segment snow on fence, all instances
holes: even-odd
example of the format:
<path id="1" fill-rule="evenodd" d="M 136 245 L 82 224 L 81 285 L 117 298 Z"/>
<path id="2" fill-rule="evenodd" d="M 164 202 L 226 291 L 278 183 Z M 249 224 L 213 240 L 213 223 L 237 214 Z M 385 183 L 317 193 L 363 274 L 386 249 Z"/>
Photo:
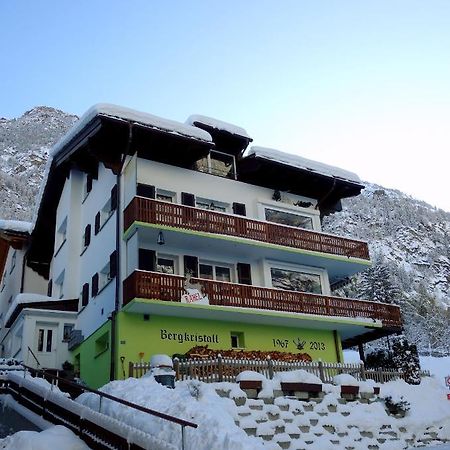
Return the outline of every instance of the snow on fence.
<path id="1" fill-rule="evenodd" d="M 177 380 L 197 379 L 208 383 L 225 381 L 234 383 L 238 374 L 243 371 L 250 370 L 263 374 L 267 379 L 273 379 L 274 373 L 302 369 L 313 374 L 326 383 L 330 383 L 334 376 L 341 374 L 349 374 L 361 381 L 371 379 L 378 383 L 382 383 L 405 377 L 404 373 L 391 369 L 367 369 L 363 363 L 329 363 L 320 361 L 308 362 L 298 361 L 288 362 L 269 359 L 263 360 L 254 360 L 231 358 L 226 358 L 219 356 L 217 358 L 180 360 L 174 358 L 174 368 Z M 146 362 L 135 363 L 129 362 L 129 376 L 139 378 L 145 374 L 150 368 L 150 364 Z M 430 371 L 421 371 L 421 377 L 430 376 Z"/>

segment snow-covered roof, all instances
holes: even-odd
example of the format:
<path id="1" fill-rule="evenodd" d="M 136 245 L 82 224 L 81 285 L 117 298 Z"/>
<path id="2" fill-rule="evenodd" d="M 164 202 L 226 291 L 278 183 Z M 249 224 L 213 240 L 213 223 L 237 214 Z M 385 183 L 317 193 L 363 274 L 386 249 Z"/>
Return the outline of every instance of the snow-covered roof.
<path id="1" fill-rule="evenodd" d="M 55 300 L 50 297 L 42 295 L 30 293 L 22 293 L 17 295 L 12 302 L 5 316 L 5 323 L 7 323 L 19 304 L 23 304 L 45 302 Z"/>
<path id="2" fill-rule="evenodd" d="M 0 231 L 14 232 L 23 233 L 30 233 L 32 230 L 32 223 L 23 221 L 9 220 L 1 220 L 0 218 Z"/>
<path id="3" fill-rule="evenodd" d="M 253 156 L 269 160 L 294 167 L 330 177 L 337 178 L 357 183 L 361 183 L 360 178 L 355 173 L 316 161 L 310 160 L 303 157 L 282 152 L 278 150 L 264 147 L 252 146 L 245 157 Z"/>
<path id="4" fill-rule="evenodd" d="M 245 129 L 241 127 L 219 120 L 209 117 L 201 115 L 190 115 L 186 121 L 186 124 L 195 126 L 197 124 L 202 124 L 208 127 L 222 131 L 225 131 L 231 134 L 235 135 L 251 140 L 251 138 Z"/>
<path id="5" fill-rule="evenodd" d="M 212 142 L 212 138 L 209 133 L 199 128 L 171 120 L 166 119 L 146 113 L 123 107 L 111 104 L 101 103 L 93 106 L 88 110 L 72 128 L 50 151 L 50 155 L 54 156 L 60 152 L 84 127 L 98 115 L 120 119 L 144 125 L 165 132 L 206 142 Z"/>

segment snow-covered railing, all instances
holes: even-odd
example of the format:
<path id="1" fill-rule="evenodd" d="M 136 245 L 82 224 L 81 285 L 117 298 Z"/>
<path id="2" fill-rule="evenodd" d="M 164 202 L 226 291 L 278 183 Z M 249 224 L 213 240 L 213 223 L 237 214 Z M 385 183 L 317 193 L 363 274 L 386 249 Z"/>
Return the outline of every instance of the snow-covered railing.
<path id="1" fill-rule="evenodd" d="M 185 427 L 197 428 L 197 424 L 144 407 L 100 391 L 76 384 L 56 376 L 44 370 L 37 370 L 24 365 L 24 367 L 32 372 L 45 378 L 31 377 L 25 369 L 21 374 L 10 374 L 2 386 L 2 390 L 12 395 L 16 401 L 51 423 L 63 425 L 69 428 L 91 447 L 102 450 L 130 448 L 137 450 L 176 450 L 175 446 L 156 437 L 138 430 L 102 413 L 102 405 L 106 400 L 128 407 L 137 412 L 142 412 L 161 419 L 181 426 L 181 445 L 183 450 L 185 442 Z M 98 412 L 70 399 L 70 397 L 59 389 L 68 386 L 75 387 L 79 390 L 95 394 L 99 397 Z"/>
<path id="2" fill-rule="evenodd" d="M 319 361 L 308 362 L 302 361 L 280 361 L 269 359 L 264 360 L 229 358 L 219 356 L 215 358 L 197 358 L 182 360 L 174 359 L 174 368 L 177 380 L 196 379 L 205 382 L 220 382 L 224 381 L 235 382 L 238 373 L 249 370 L 260 373 L 269 379 L 273 379 L 275 373 L 302 369 L 318 377 L 325 383 L 330 383 L 337 374 L 348 374 L 362 381 L 369 379 L 381 383 L 404 378 L 404 373 L 393 369 L 367 369 L 363 363 L 331 363 Z M 149 363 L 129 363 L 129 376 L 138 378 L 144 375 L 150 368 Z M 421 371 L 421 377 L 430 376 L 429 371 Z"/>
<path id="3" fill-rule="evenodd" d="M 370 260 L 367 242 L 289 226 L 247 218 L 242 216 L 207 210 L 199 208 L 165 202 L 142 197 L 135 197 L 126 208 L 124 212 L 124 232 L 136 221 L 216 234 L 226 235 L 236 237 L 260 241 L 271 244 L 348 257 L 353 257 L 366 260 Z"/>

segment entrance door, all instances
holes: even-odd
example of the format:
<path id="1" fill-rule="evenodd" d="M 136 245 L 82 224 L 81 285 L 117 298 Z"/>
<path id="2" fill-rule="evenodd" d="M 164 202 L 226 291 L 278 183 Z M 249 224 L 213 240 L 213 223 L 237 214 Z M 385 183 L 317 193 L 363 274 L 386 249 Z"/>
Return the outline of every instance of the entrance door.
<path id="1" fill-rule="evenodd" d="M 46 368 L 56 368 L 56 346 L 57 330 L 57 326 L 46 324 L 41 324 L 37 323 L 36 327 L 35 340 L 35 351 L 36 355 L 41 367 Z"/>

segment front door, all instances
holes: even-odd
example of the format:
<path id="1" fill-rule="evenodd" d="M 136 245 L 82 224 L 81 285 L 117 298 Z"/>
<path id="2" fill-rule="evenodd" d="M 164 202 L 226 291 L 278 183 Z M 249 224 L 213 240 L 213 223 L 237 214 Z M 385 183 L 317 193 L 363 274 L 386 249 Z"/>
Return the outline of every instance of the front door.
<path id="1" fill-rule="evenodd" d="M 37 323 L 36 327 L 35 340 L 35 352 L 36 356 L 39 361 L 41 368 L 56 368 L 56 346 L 57 330 L 57 326 L 47 324 Z"/>

